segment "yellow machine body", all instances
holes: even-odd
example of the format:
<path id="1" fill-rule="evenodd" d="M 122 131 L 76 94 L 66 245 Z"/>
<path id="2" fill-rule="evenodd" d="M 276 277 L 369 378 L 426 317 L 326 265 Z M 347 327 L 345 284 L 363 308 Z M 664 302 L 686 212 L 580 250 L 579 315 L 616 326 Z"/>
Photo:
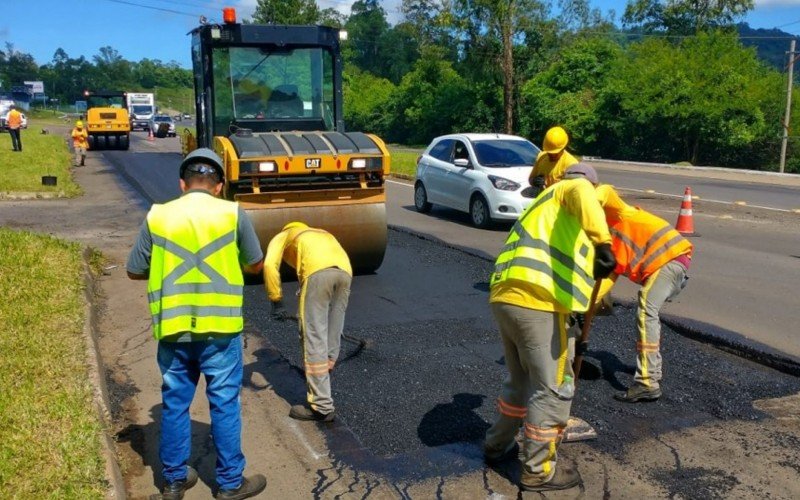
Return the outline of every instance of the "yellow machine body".
<path id="1" fill-rule="evenodd" d="M 382 264 L 387 244 L 387 231 L 385 180 L 390 170 L 390 155 L 383 141 L 375 135 L 345 131 L 343 118 L 341 64 L 338 29 L 318 26 L 288 26 L 227 23 L 223 25 L 205 25 L 193 30 L 192 55 L 195 77 L 196 135 L 185 129 L 182 137 L 182 150 L 185 155 L 197 147 L 210 147 L 223 159 L 225 173 L 224 196 L 241 204 L 251 219 L 264 249 L 286 223 L 296 221 L 327 230 L 337 238 L 349 255 L 356 272 L 372 272 Z"/>

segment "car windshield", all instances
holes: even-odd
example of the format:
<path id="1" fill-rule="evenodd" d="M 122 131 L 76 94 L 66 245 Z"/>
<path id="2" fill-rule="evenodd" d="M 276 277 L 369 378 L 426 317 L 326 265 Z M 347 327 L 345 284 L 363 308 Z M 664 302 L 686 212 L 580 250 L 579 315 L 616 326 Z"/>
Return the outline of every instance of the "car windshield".
<path id="1" fill-rule="evenodd" d="M 154 121 L 159 122 L 169 122 L 172 120 L 168 117 L 162 116 L 158 116 L 154 118 Z"/>
<path id="2" fill-rule="evenodd" d="M 477 159 L 480 164 L 487 167 L 498 167 L 531 166 L 533 165 L 539 152 L 538 148 L 530 142 L 525 140 L 499 139 L 493 139 L 489 140 L 479 140 L 473 141 L 473 147 L 477 156 Z"/>
<path id="3" fill-rule="evenodd" d="M 133 113 L 138 114 L 147 114 L 152 113 L 152 108 L 149 106 L 140 105 L 136 105 L 132 107 L 132 109 Z"/>

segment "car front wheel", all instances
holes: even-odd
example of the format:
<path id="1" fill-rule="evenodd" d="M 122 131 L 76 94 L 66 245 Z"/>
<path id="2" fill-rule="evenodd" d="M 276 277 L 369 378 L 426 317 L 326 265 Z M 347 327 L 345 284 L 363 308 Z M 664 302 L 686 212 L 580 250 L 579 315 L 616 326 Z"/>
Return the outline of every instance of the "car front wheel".
<path id="1" fill-rule="evenodd" d="M 432 207 L 432 203 L 428 202 L 426 190 L 422 182 L 417 182 L 415 186 L 414 195 L 414 201 L 416 210 L 421 213 L 426 213 L 430 211 Z"/>
<path id="2" fill-rule="evenodd" d="M 470 216 L 473 225 L 478 228 L 486 228 L 490 226 L 492 221 L 491 221 L 488 203 L 482 195 L 476 193 L 471 200 L 470 205 Z"/>

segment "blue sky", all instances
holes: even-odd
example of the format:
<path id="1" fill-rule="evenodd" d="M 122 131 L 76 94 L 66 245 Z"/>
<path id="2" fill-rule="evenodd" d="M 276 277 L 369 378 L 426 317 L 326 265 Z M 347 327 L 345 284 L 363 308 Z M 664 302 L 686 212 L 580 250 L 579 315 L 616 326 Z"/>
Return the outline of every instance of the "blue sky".
<path id="1" fill-rule="evenodd" d="M 4 3 L 3 14 L 0 18 L 0 42 L 4 51 L 6 42 L 12 43 L 15 49 L 32 54 L 40 65 L 49 62 L 57 48 L 61 47 L 72 57 L 83 55 L 90 59 L 101 46 L 109 45 L 115 48 L 127 59 L 137 61 L 144 58 L 159 59 L 165 62 L 174 60 L 185 67 L 189 67 L 189 39 L 185 34 L 197 25 L 198 16 L 202 14 L 212 20 L 220 20 L 222 5 L 236 6 L 240 16 L 252 13 L 256 0 L 34 0 L 27 2 L 12 0 Z M 779 27 L 789 33 L 800 35 L 800 0 L 756 0 L 756 8 L 744 19 L 756 28 Z M 627 0 L 590 0 L 593 6 L 605 12 L 614 9 L 618 21 L 624 11 Z M 317 0 L 321 7 L 334 7 L 348 13 L 351 0 Z M 397 16 L 401 0 L 383 0 L 383 5 L 390 17 Z M 157 10 L 141 7 L 144 5 L 165 10 Z"/>

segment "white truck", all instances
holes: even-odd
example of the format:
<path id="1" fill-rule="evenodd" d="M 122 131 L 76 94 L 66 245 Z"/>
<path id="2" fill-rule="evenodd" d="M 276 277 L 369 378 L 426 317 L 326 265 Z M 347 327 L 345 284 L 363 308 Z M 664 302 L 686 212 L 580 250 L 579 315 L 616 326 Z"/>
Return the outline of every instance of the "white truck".
<path id="1" fill-rule="evenodd" d="M 150 93 L 137 93 L 127 92 L 128 108 L 131 123 L 130 124 L 132 131 L 137 129 L 148 130 L 150 121 L 153 117 L 155 113 L 155 107 L 154 94 Z"/>

